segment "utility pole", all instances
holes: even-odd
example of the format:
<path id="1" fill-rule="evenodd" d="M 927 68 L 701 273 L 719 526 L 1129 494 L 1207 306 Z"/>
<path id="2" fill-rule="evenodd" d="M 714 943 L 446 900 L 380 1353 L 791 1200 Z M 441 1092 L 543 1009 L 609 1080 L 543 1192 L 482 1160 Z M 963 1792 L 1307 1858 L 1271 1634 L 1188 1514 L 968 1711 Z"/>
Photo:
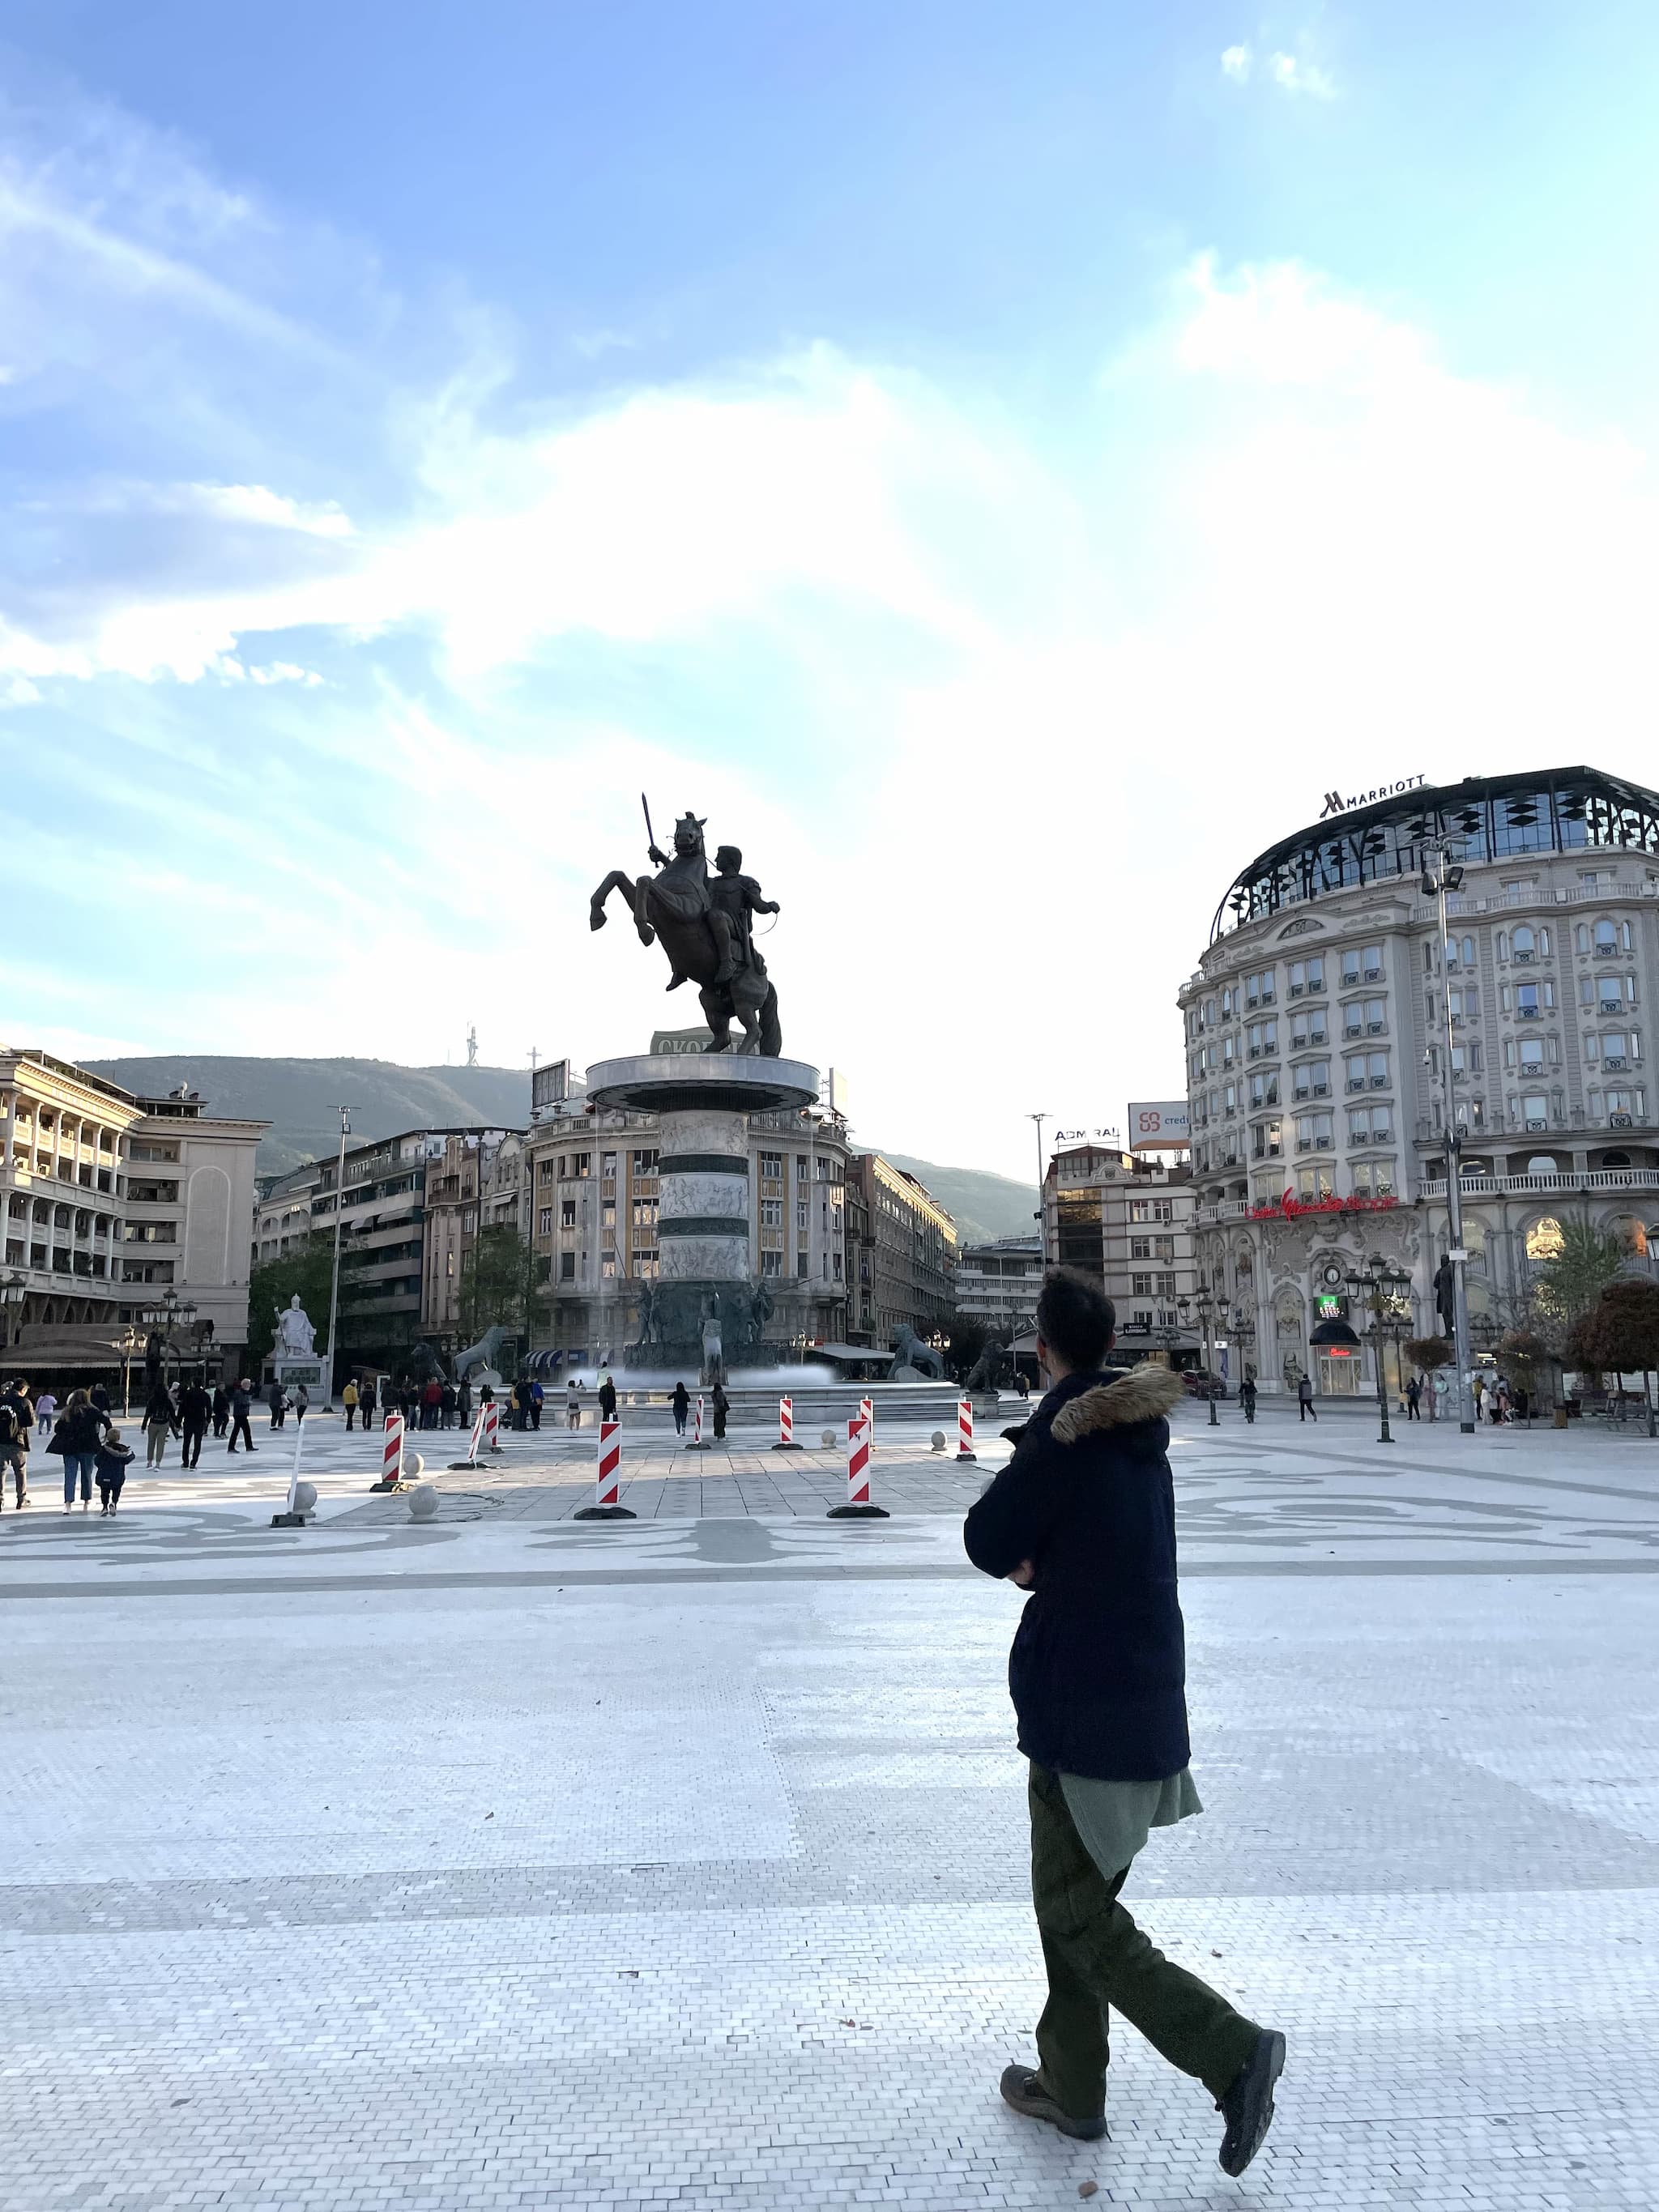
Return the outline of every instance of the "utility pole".
<path id="1" fill-rule="evenodd" d="M 1036 1124 L 1038 1175 L 1037 1181 L 1038 1207 L 1036 1214 L 1039 1224 L 1041 1253 L 1045 1267 L 1048 1261 L 1046 1211 L 1043 1194 L 1046 1171 L 1042 1139 L 1042 1126 L 1048 1117 L 1044 1112 L 1027 1115 Z"/>
<path id="2" fill-rule="evenodd" d="M 1457 1119 L 1452 1062 L 1452 1028 L 1448 957 L 1448 891 L 1460 890 L 1464 870 L 1451 861 L 1449 842 L 1443 838 L 1434 848 L 1440 862 L 1437 869 L 1425 862 L 1421 888 L 1437 899 L 1439 939 L 1437 952 L 1441 978 L 1441 1006 L 1443 1031 L 1441 1076 L 1445 1128 L 1449 1248 L 1448 1255 L 1452 1268 L 1455 1358 L 1458 1373 L 1460 1429 L 1463 1434 L 1474 1434 L 1474 1413 L 1470 1363 L 1471 1357 L 1461 1200 L 1461 1132 Z"/>
<path id="3" fill-rule="evenodd" d="M 325 1412 L 334 1412 L 334 1396 L 339 1279 L 343 1204 L 343 1170 L 347 1138 L 349 1133 L 349 1108 L 342 1104 L 338 1109 L 341 1124 L 337 1169 L 336 1201 L 327 1352 L 326 1356 Z"/>
<path id="4" fill-rule="evenodd" d="M 477 1048 L 476 1030 L 476 1024 L 470 1024 L 467 1035 L 467 1054 L 465 1065 L 470 1067 L 476 1066 L 477 1060 Z"/>

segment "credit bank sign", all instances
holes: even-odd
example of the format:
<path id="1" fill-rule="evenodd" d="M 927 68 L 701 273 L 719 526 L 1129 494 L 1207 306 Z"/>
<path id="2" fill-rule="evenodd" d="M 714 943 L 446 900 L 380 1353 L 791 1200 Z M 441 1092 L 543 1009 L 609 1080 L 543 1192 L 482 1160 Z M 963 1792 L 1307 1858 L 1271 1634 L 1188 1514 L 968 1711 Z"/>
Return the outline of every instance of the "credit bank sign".
<path id="1" fill-rule="evenodd" d="M 1358 809 L 1383 799 L 1405 793 L 1426 785 L 1426 775 L 1418 775 L 1345 798 L 1340 790 L 1331 790 L 1325 794 L 1321 819 L 1346 811 Z"/>

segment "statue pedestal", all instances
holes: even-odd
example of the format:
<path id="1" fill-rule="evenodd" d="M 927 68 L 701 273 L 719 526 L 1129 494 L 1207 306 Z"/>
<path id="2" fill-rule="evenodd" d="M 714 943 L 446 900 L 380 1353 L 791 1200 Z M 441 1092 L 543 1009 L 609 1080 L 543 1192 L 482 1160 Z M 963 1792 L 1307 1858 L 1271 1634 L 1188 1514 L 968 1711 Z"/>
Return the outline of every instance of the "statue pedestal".
<path id="1" fill-rule="evenodd" d="M 274 1378 L 290 1398 L 303 1382 L 314 1406 L 321 1404 L 327 1397 L 325 1362 L 318 1356 L 297 1357 L 278 1354 L 272 1362 Z"/>
<path id="2" fill-rule="evenodd" d="M 817 1071 L 801 1062 L 733 1054 L 642 1055 L 598 1063 L 587 1070 L 587 1096 L 595 1104 L 653 1112 L 659 1119 L 659 1264 L 651 1340 L 629 1350 L 629 1364 L 700 1376 L 704 1373 L 704 1322 L 719 1319 L 721 1361 L 728 1370 L 758 1357 L 761 1325 L 751 1297 L 749 1119 L 751 1113 L 808 1107 L 817 1097 Z"/>

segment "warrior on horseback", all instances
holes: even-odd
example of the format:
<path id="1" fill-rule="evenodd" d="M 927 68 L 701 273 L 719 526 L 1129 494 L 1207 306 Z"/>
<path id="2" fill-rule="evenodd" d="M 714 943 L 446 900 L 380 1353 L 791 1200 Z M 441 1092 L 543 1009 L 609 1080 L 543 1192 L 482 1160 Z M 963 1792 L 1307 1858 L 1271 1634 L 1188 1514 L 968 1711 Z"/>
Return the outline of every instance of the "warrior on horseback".
<path id="1" fill-rule="evenodd" d="M 751 937 L 750 915 L 778 913 L 779 905 L 761 896 L 758 882 L 741 873 L 742 853 L 723 845 L 717 854 L 718 875 L 708 874 L 702 819 L 687 812 L 675 825 L 673 855 L 662 852 L 651 835 L 647 805 L 648 855 L 659 872 L 631 879 L 623 871 L 613 871 L 594 893 L 590 908 L 590 926 L 596 930 L 605 924 L 605 901 L 618 889 L 627 899 L 641 942 L 648 945 L 659 937 L 671 963 L 670 991 L 689 979 L 696 981 L 716 1052 L 731 1048 L 730 1024 L 735 1017 L 744 1030 L 740 1051 L 776 1057 L 781 1050 L 776 994 Z"/>

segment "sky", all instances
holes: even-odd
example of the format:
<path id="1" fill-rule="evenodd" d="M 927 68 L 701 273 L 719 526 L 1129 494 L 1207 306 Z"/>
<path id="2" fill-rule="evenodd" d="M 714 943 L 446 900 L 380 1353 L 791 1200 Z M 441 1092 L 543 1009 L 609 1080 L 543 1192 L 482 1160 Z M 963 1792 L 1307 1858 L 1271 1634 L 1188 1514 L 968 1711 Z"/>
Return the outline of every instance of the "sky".
<path id="1" fill-rule="evenodd" d="M 1029 1174 L 1033 1126 L 1121 1127 L 1126 1102 L 1182 1093 L 1178 991 L 1231 880 L 1256 852 L 1317 817 L 1326 789 L 1583 762 L 1659 782 L 1654 734 L 1659 13 L 1601 0 L 1290 8 L 1006 0 L 330 0 L 228 10 L 216 0 L 12 0 L 0 15 L 0 741 L 6 796 L 0 1036 L 70 1054 L 216 1051 L 459 1060 L 471 1024 L 485 1061 L 611 1058 L 698 1014 L 617 907 L 595 936 L 587 900 L 609 870 L 645 871 L 642 791 L 659 834 L 690 808 L 783 906 L 765 945 L 790 1055 L 846 1072 L 859 1136 L 928 1158 Z"/>

